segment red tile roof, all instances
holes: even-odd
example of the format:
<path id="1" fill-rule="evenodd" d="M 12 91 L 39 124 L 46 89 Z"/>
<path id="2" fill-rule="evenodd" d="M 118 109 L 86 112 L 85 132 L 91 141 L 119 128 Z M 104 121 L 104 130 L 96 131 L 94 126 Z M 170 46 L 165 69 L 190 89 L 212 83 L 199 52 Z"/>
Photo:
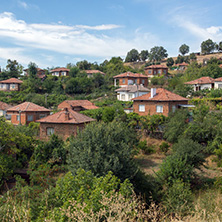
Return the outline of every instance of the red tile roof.
<path id="1" fill-rule="evenodd" d="M 125 73 L 120 74 L 113 77 L 114 78 L 123 78 L 127 77 L 136 78 L 146 78 L 148 77 L 140 73 L 125 72 Z"/>
<path id="2" fill-rule="evenodd" d="M 145 67 L 145 69 L 158 68 L 169 68 L 167 66 L 163 65 L 151 65 L 147 67 Z"/>
<path id="3" fill-rule="evenodd" d="M 74 111 L 70 109 L 65 109 L 56 113 L 43 118 L 37 121 L 37 122 L 44 123 L 56 123 L 61 124 L 59 123 L 76 124 L 86 123 L 89 122 L 94 121 L 96 120 L 89 117 Z"/>
<path id="4" fill-rule="evenodd" d="M 173 66 L 188 66 L 189 64 L 184 62 L 182 63 L 176 64 Z"/>
<path id="5" fill-rule="evenodd" d="M 217 78 L 213 81 L 218 82 L 222 82 L 222 77 L 218 77 L 220 78 Z"/>
<path id="6" fill-rule="evenodd" d="M 0 110 L 6 110 L 11 107 L 11 106 L 6 103 L 0 101 Z"/>
<path id="7" fill-rule="evenodd" d="M 72 107 L 80 107 L 80 106 L 88 110 L 91 109 L 95 109 L 100 108 L 96 106 L 91 102 L 87 100 L 66 100 L 63 102 L 65 102 L 71 106 Z M 59 103 L 58 108 L 60 105 Z"/>
<path id="8" fill-rule="evenodd" d="M 67 71 L 69 72 L 71 70 L 64 67 L 60 67 L 62 68 L 57 68 L 50 71 L 50 72 L 54 72 Z"/>
<path id="9" fill-rule="evenodd" d="M 11 78 L 9 79 L 0 81 L 0 83 L 15 83 L 20 84 L 24 82 L 20 80 L 15 78 Z"/>
<path id="10" fill-rule="evenodd" d="M 131 100 L 137 100 L 154 101 L 187 101 L 188 99 L 171 92 L 163 88 L 157 88 L 156 91 L 156 93 L 152 99 L 151 97 L 151 93 L 146 94 L 135 98 Z"/>
<path id="11" fill-rule="evenodd" d="M 10 108 L 6 111 L 18 111 L 20 110 L 24 112 L 29 111 L 39 112 L 46 111 L 50 112 L 50 110 L 46 108 L 35 104 L 30 102 L 25 102 L 23 103 L 18 105 Z"/>
<path id="12" fill-rule="evenodd" d="M 104 75 L 106 74 L 98 70 L 84 70 L 84 72 L 86 72 L 88 74 L 94 74 L 99 73 L 103 75 Z"/>
<path id="13" fill-rule="evenodd" d="M 220 64 L 219 67 L 222 68 L 222 64 Z"/>
<path id="14" fill-rule="evenodd" d="M 209 77 L 202 77 L 198 79 L 191 81 L 183 83 L 186 84 L 193 85 L 197 84 L 201 85 L 202 84 L 209 84 L 214 83 L 215 80 L 213 78 Z"/>
<path id="15" fill-rule="evenodd" d="M 139 91 L 142 92 L 140 91 L 145 92 L 150 92 L 150 89 L 147 88 L 142 85 L 137 85 L 139 86 L 135 85 L 129 85 L 125 87 L 122 87 L 118 89 L 114 90 L 117 92 L 135 92 Z"/>

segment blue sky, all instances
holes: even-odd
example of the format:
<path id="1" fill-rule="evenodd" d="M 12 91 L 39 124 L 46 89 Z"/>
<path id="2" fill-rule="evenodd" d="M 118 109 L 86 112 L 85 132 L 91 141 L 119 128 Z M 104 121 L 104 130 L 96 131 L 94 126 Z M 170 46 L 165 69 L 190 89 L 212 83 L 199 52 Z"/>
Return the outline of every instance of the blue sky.
<path id="1" fill-rule="evenodd" d="M 77 0 L 7 0 L 1 1 L 0 14 L 0 66 L 4 68 L 8 59 L 15 59 L 25 67 L 31 62 L 35 62 L 40 68 L 44 68 L 56 66 L 66 66 L 67 63 L 75 63 L 82 60 L 86 60 L 100 63 L 114 56 L 121 56 L 123 59 L 129 51 L 134 48 L 140 51 L 145 49 L 148 50 L 155 46 L 162 46 L 167 49 L 169 56 L 177 56 L 179 47 L 184 43 L 190 46 L 190 52 L 195 52 L 200 51 L 200 46 L 201 42 L 209 38 L 217 42 L 222 41 L 222 0 L 216 0 L 212 1 L 208 0 L 139 0 Z"/>

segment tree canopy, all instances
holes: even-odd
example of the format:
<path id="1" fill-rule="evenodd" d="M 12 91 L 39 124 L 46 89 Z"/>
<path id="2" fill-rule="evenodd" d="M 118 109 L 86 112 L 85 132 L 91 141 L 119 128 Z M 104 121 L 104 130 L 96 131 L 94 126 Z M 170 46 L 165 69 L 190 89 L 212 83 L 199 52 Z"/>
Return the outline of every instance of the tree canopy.
<path id="1" fill-rule="evenodd" d="M 182 44 L 179 49 L 179 51 L 183 56 L 188 53 L 189 53 L 189 46 L 185 44 Z"/>
<path id="2" fill-rule="evenodd" d="M 130 50 L 127 54 L 126 59 L 125 57 L 125 62 L 135 62 L 139 60 L 140 59 L 139 52 L 135 49 Z"/>
<path id="3" fill-rule="evenodd" d="M 201 45 L 201 52 L 205 54 L 208 53 L 210 53 L 214 51 L 216 47 L 216 43 L 214 42 L 210 39 L 207 40 L 202 42 Z"/>
<path id="4" fill-rule="evenodd" d="M 166 48 L 165 50 L 162 46 L 156 46 L 152 48 L 151 48 L 149 56 L 150 61 L 157 62 L 158 62 L 167 57 L 168 56 L 167 52 Z"/>

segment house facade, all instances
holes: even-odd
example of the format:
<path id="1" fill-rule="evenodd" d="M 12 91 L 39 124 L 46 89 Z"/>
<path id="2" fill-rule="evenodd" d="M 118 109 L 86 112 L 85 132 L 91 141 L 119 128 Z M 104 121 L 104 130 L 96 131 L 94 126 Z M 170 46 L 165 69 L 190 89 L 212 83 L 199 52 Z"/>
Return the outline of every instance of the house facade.
<path id="1" fill-rule="evenodd" d="M 6 118 L 6 114 L 7 108 L 8 110 L 11 106 L 6 103 L 0 101 L 0 116 L 5 116 Z"/>
<path id="2" fill-rule="evenodd" d="M 115 90 L 116 93 L 117 91 L 117 100 L 124 101 L 132 101 L 130 100 L 136 97 L 141 96 L 148 93 L 149 91 L 150 93 L 150 90 L 142 85 L 127 85 L 129 86 L 122 87 L 118 89 Z"/>
<path id="3" fill-rule="evenodd" d="M 10 108 L 7 111 L 7 115 L 10 115 L 11 117 L 11 123 L 15 125 L 19 125 L 19 124 L 23 125 L 27 125 L 31 122 L 36 122 L 36 121 L 49 115 L 50 115 L 50 110 L 44 107 L 36 105 L 36 104 L 29 102 L 25 102 L 23 103 L 18 105 Z"/>
<path id="4" fill-rule="evenodd" d="M 222 87 L 222 77 L 221 77 L 214 79 L 214 89 L 221 89 Z"/>
<path id="5" fill-rule="evenodd" d="M 57 68 L 50 71 L 51 75 L 54 76 L 60 77 L 63 76 L 69 76 L 69 71 L 71 70 L 63 67 L 61 68 Z"/>
<path id="6" fill-rule="evenodd" d="M 168 67 L 163 65 L 150 65 L 152 66 L 145 67 L 145 75 L 146 75 L 150 78 L 157 76 L 166 76 L 168 72 Z"/>
<path id="7" fill-rule="evenodd" d="M 206 89 L 214 89 L 214 84 L 215 80 L 213 78 L 209 77 L 202 77 L 198 79 L 192 81 L 186 82 L 183 84 L 189 85 L 193 87 L 194 91 L 198 91 Z"/>
<path id="8" fill-rule="evenodd" d="M 53 134 L 55 134 L 61 136 L 64 140 L 71 136 L 71 135 L 76 136 L 78 132 L 84 129 L 85 125 L 95 120 L 89 117 L 74 111 L 66 108 L 54 114 L 37 121 L 38 122 L 40 123 L 40 139 L 45 140 L 49 139 L 49 137 Z"/>
<path id="9" fill-rule="evenodd" d="M 0 90 L 3 91 L 20 91 L 20 85 L 24 82 L 20 80 L 15 78 L 11 78 L 9 79 L 0 81 Z"/>
<path id="10" fill-rule="evenodd" d="M 58 109 L 63 110 L 65 108 L 71 109 L 72 110 L 78 112 L 86 110 L 94 109 L 98 109 L 99 107 L 96 106 L 91 102 L 87 100 L 66 100 L 64 101 L 58 105 Z"/>
<path id="11" fill-rule="evenodd" d="M 114 86 L 124 87 L 130 85 L 135 85 L 133 84 L 141 85 L 141 84 L 146 87 L 148 86 L 148 80 L 147 76 L 144 75 L 139 73 L 126 72 L 121 74 L 120 74 L 113 77 L 114 79 Z"/>
<path id="12" fill-rule="evenodd" d="M 161 114 L 165 116 L 168 116 L 170 112 L 175 112 L 175 110 L 181 106 L 189 104 L 188 103 L 188 99 L 187 99 L 169 91 L 165 89 L 161 88 L 152 88 L 150 93 L 144 95 L 133 99 L 133 111 L 138 114 L 142 116 L 148 115 Z"/>

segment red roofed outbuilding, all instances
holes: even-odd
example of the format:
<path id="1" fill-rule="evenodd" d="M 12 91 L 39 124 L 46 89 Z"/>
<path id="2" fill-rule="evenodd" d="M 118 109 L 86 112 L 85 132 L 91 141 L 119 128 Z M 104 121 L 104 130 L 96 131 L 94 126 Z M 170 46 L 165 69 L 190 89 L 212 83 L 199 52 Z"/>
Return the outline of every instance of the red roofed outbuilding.
<path id="1" fill-rule="evenodd" d="M 3 91 L 19 91 L 20 89 L 20 85 L 24 82 L 16 78 L 11 78 L 9 79 L 0 81 L 0 90 Z"/>
<path id="2" fill-rule="evenodd" d="M 58 105 L 58 109 L 63 110 L 61 109 L 67 108 L 77 112 L 87 110 L 93 109 L 97 109 L 100 108 L 96 106 L 91 102 L 87 100 L 66 100 L 64 101 Z"/>
<path id="3" fill-rule="evenodd" d="M 125 72 L 125 73 L 120 74 L 113 77 L 114 79 L 114 86 L 120 85 L 118 86 L 123 87 L 124 87 L 128 85 L 132 85 L 136 84 L 139 85 L 141 84 L 146 87 L 148 86 L 148 77 L 140 73 Z M 117 79 L 119 82 L 119 84 L 117 84 Z"/>
<path id="4" fill-rule="evenodd" d="M 47 140 L 52 134 L 56 134 L 60 136 L 64 139 L 67 139 L 70 135 L 76 136 L 78 131 L 80 131 L 86 126 L 84 125 L 96 120 L 89 117 L 74 111 L 70 109 L 65 108 L 65 109 L 37 121 L 38 122 L 40 122 L 40 139 Z"/>
<path id="5" fill-rule="evenodd" d="M 18 105 L 10 108 L 7 111 L 7 115 L 11 115 L 11 120 L 12 124 L 17 125 L 21 124 L 23 125 L 27 125 L 31 122 L 36 122 L 36 120 L 38 120 L 47 116 L 50 114 L 50 110 L 46 108 L 35 104 L 30 102 L 25 102 L 23 103 Z"/>
<path id="6" fill-rule="evenodd" d="M 167 116 L 168 116 L 170 112 L 175 112 L 176 109 L 181 105 L 187 105 L 188 103 L 188 99 L 171 92 L 165 89 L 161 88 L 152 88 L 150 93 L 137 97 L 133 99 L 133 111 L 138 114 L 142 116 L 148 115 L 161 114 Z"/>

